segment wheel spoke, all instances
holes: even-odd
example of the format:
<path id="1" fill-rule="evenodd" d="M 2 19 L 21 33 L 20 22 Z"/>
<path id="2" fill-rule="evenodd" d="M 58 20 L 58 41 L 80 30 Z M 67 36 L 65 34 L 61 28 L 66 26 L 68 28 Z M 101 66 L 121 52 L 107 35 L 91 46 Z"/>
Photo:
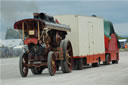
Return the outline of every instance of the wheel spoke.
<path id="1" fill-rule="evenodd" d="M 71 65 L 71 63 L 69 62 L 67 62 L 70 67 Z"/>
<path id="2" fill-rule="evenodd" d="M 56 70 L 55 61 L 52 57 L 52 66 L 53 72 L 54 74 Z"/>
<path id="3" fill-rule="evenodd" d="M 72 48 L 68 49 L 67 50 L 66 54 L 67 58 L 67 63 L 70 69 L 71 65 L 72 67 L 71 62 L 71 57 L 69 53 L 70 53 L 71 49 Z"/>
<path id="4" fill-rule="evenodd" d="M 26 67 L 26 65 L 27 64 L 23 63 L 23 67 Z"/>
<path id="5" fill-rule="evenodd" d="M 68 53 L 71 52 L 72 49 L 70 47 L 67 51 Z"/>
<path id="6" fill-rule="evenodd" d="M 26 62 L 25 58 L 23 58 L 23 62 L 22 63 L 24 67 L 27 67 L 27 60 Z"/>
<path id="7" fill-rule="evenodd" d="M 26 73 L 26 67 L 23 68 L 24 73 Z"/>
<path id="8" fill-rule="evenodd" d="M 23 57 L 23 63 L 25 63 L 25 59 Z"/>
<path id="9" fill-rule="evenodd" d="M 54 65 L 52 66 L 53 72 L 54 74 L 56 71 L 56 66 Z"/>

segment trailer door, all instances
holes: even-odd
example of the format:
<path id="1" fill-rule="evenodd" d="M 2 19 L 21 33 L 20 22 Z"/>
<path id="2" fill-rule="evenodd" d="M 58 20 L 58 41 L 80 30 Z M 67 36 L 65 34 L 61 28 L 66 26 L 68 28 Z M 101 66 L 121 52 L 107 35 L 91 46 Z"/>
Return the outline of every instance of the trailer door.
<path id="1" fill-rule="evenodd" d="M 94 46 L 93 33 L 93 26 L 92 22 L 88 22 L 88 32 L 89 30 L 88 34 L 88 38 L 89 48 L 88 46 L 89 50 L 89 54 L 93 54 L 94 50 Z"/>

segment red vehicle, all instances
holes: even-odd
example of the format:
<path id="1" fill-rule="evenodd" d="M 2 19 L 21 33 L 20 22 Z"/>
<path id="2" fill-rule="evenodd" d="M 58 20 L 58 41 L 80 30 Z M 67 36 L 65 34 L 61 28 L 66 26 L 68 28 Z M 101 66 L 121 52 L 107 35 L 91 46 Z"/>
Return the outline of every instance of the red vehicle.
<path id="1" fill-rule="evenodd" d="M 35 13 L 34 16 L 34 18 L 30 19 L 25 19 L 18 21 L 14 24 L 14 28 L 22 31 L 22 36 L 24 43 L 24 49 L 25 51 L 21 57 L 19 63 L 20 73 L 22 77 L 26 77 L 28 73 L 29 69 L 31 69 L 32 73 L 36 75 L 37 74 L 41 74 L 44 69 L 48 67 L 49 73 L 52 77 L 56 72 L 57 68 L 58 70 L 60 65 L 64 74 L 72 71 L 72 59 L 73 55 L 71 42 L 69 40 L 65 40 L 66 36 L 68 31 L 72 31 L 71 30 L 68 26 L 57 23 L 52 16 L 49 16 L 43 13 Z"/>
<path id="2" fill-rule="evenodd" d="M 112 23 L 108 21 L 104 21 L 104 28 L 105 32 L 104 30 L 105 34 L 104 38 L 105 40 L 104 39 L 105 43 L 105 49 L 106 59 L 105 57 L 106 61 L 105 64 L 110 64 L 111 61 L 113 64 L 118 63 L 119 59 L 119 51 L 120 45 L 116 36 L 116 34 L 113 27 Z M 107 31 L 105 30 L 110 29 L 110 32 L 108 36 L 106 33 Z M 107 28 L 106 25 L 109 25 L 110 27 L 111 28 Z"/>

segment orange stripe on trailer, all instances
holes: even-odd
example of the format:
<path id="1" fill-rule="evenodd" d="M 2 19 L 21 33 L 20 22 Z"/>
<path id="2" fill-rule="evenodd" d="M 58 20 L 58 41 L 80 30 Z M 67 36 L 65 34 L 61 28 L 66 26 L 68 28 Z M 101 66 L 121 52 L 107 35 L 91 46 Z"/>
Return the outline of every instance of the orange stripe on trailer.
<path id="1" fill-rule="evenodd" d="M 87 64 L 99 62 L 98 61 L 100 57 L 100 61 L 105 61 L 105 53 L 100 53 L 102 54 L 95 54 L 91 55 L 79 56 L 73 56 L 73 58 L 86 58 L 87 60 Z"/>
<path id="2" fill-rule="evenodd" d="M 99 61 L 99 57 L 100 59 L 100 61 L 105 61 L 105 53 L 101 54 L 99 54 L 89 55 L 87 57 L 87 64 L 94 63 L 100 62 Z"/>

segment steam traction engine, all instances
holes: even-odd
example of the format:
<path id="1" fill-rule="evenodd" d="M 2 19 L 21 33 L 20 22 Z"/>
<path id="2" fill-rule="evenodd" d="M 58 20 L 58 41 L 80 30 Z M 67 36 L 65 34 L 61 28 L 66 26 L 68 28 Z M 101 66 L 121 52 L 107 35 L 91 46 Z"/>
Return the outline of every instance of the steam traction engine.
<path id="1" fill-rule="evenodd" d="M 56 19 L 55 21 L 54 18 L 43 13 L 34 13 L 34 18 L 32 19 L 25 19 L 18 21 L 14 24 L 14 28 L 22 31 L 22 36 L 24 43 L 24 47 L 25 51 L 21 57 L 20 58 L 19 64 L 20 72 L 22 77 L 26 77 L 28 73 L 28 70 L 31 69 L 32 73 L 35 74 L 41 74 L 44 69 L 48 67 L 49 73 L 52 77 L 53 76 L 59 68 L 60 65 L 63 73 L 67 73 L 72 71 L 72 60 L 73 54 L 71 42 L 69 40 L 65 40 L 66 35 L 68 31 L 72 31 L 71 30 L 68 26 L 60 24 L 59 23 Z"/>

